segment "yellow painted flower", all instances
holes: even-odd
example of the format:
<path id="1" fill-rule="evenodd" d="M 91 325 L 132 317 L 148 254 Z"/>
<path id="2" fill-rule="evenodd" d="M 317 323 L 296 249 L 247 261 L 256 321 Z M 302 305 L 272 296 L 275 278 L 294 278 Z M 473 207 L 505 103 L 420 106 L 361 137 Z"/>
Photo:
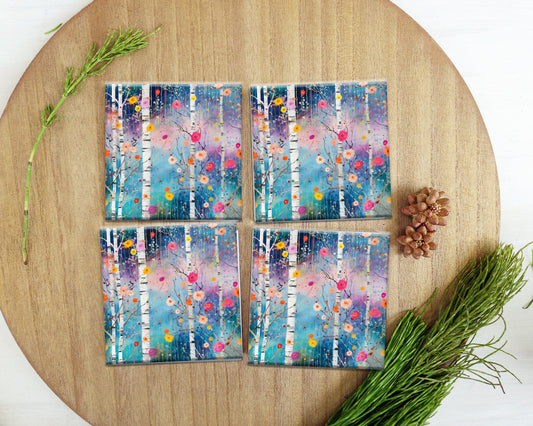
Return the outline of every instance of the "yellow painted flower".
<path id="1" fill-rule="evenodd" d="M 357 184 L 357 188 L 361 188 L 361 184 Z"/>
<path id="2" fill-rule="evenodd" d="M 111 273 L 116 273 L 117 272 L 117 268 L 115 267 L 113 267 L 111 271 L 113 272 Z"/>
<path id="3" fill-rule="evenodd" d="M 315 192 L 314 195 L 315 198 L 320 201 L 321 199 L 322 201 L 323 195 L 323 194 L 319 192 Z"/>
<path id="4" fill-rule="evenodd" d="M 165 333 L 164 339 L 168 342 L 172 342 L 174 337 L 172 336 L 174 335 L 166 334 Z"/>
<path id="5" fill-rule="evenodd" d="M 339 243 L 341 244 L 338 244 L 338 248 L 343 249 L 344 248 L 344 244 L 343 243 Z"/>
<path id="6" fill-rule="evenodd" d="M 391 202 L 391 197 L 388 197 L 387 202 L 388 203 L 390 204 Z"/>
<path id="7" fill-rule="evenodd" d="M 187 242 L 191 241 L 191 237 L 189 236 L 187 236 L 186 239 Z"/>
<path id="8" fill-rule="evenodd" d="M 281 241 L 277 243 L 276 246 L 277 249 L 282 249 L 286 246 L 285 245 L 283 241 Z"/>
<path id="9" fill-rule="evenodd" d="M 282 98 L 279 97 L 274 100 L 274 104 L 277 106 L 281 105 L 283 102 Z"/>
<path id="10" fill-rule="evenodd" d="M 195 101 L 197 100 L 195 99 L 197 99 L 195 95 L 191 95 L 190 98 L 190 100 Z"/>
<path id="11" fill-rule="evenodd" d="M 285 113 L 287 110 L 288 109 L 284 106 L 279 110 L 283 113 Z"/>
<path id="12" fill-rule="evenodd" d="M 150 273 L 151 271 L 150 267 L 146 266 L 143 270 L 143 274 L 145 274 L 145 275 Z"/>
<path id="13" fill-rule="evenodd" d="M 154 128 L 153 124 L 148 124 L 147 128 L 146 126 L 146 131 L 150 132 L 154 130 Z"/>
<path id="14" fill-rule="evenodd" d="M 301 272 L 299 270 L 295 270 L 293 273 L 293 277 L 295 277 L 296 278 L 301 276 Z"/>
<path id="15" fill-rule="evenodd" d="M 336 97 L 337 100 L 341 100 L 342 98 L 343 97 L 339 94 L 337 94 Z"/>
<path id="16" fill-rule="evenodd" d="M 136 255 L 137 252 L 136 249 L 132 249 L 130 252 L 130 253 L 132 256 Z"/>
<path id="17" fill-rule="evenodd" d="M 165 198 L 170 201 L 171 200 L 174 198 L 174 194 L 169 192 L 165 193 Z"/>
<path id="18" fill-rule="evenodd" d="M 293 131 L 295 132 L 299 132 L 301 129 L 301 127 L 297 124 L 293 127 Z"/>
<path id="19" fill-rule="evenodd" d="M 316 347 L 318 342 L 316 341 L 318 340 L 313 339 L 309 339 L 308 344 L 310 345 L 308 346 L 315 347 Z"/>
<path id="20" fill-rule="evenodd" d="M 141 108 L 138 104 L 135 108 L 135 111 L 138 112 L 142 109 Z"/>
<path id="21" fill-rule="evenodd" d="M 287 251 L 283 251 L 282 254 L 283 257 L 287 257 L 288 256 L 288 252 Z"/>
<path id="22" fill-rule="evenodd" d="M 128 239 L 128 241 L 127 239 L 124 243 L 124 247 L 127 248 L 131 247 L 133 245 L 132 241 Z"/>
<path id="23" fill-rule="evenodd" d="M 135 104 L 137 102 L 137 98 L 135 96 L 131 96 L 129 99 L 129 103 L 131 104 Z"/>

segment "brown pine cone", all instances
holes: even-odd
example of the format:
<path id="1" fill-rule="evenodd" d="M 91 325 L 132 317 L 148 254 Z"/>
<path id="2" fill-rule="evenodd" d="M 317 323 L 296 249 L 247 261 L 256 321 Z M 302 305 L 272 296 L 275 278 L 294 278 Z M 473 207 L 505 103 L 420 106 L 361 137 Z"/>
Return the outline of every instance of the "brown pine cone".
<path id="1" fill-rule="evenodd" d="M 431 253 L 430 250 L 435 250 L 438 246 L 432 241 L 436 231 L 429 231 L 426 225 L 421 225 L 415 229 L 412 225 L 408 225 L 405 230 L 405 234 L 397 237 L 397 241 L 403 246 L 403 254 L 405 258 L 411 255 L 418 260 L 421 256 L 426 257 L 430 257 Z"/>
<path id="2" fill-rule="evenodd" d="M 439 191 L 433 188 L 425 188 L 417 194 L 408 194 L 409 205 L 402 208 L 402 213 L 412 217 L 412 225 L 416 228 L 423 224 L 426 225 L 427 231 L 435 231 L 435 225 L 445 226 L 447 224 L 445 216 L 448 216 L 450 211 L 449 206 L 450 200 L 444 197 L 445 191 Z"/>

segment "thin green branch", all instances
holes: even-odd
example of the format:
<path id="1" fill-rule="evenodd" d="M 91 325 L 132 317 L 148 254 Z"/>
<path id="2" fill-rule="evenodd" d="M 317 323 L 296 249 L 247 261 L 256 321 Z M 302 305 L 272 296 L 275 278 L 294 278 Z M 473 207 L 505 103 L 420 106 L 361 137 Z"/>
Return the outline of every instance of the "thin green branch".
<path id="1" fill-rule="evenodd" d="M 88 77 L 102 74 L 107 66 L 115 59 L 132 53 L 147 46 L 149 37 L 159 31 L 159 27 L 148 35 L 134 26 L 124 31 L 120 30 L 110 30 L 102 46 L 98 50 L 96 44 L 92 44 L 86 57 L 83 66 L 77 71 L 72 67 L 67 68 L 66 75 L 63 85 L 63 92 L 61 97 L 55 105 L 47 105 L 41 113 L 41 129 L 33 145 L 28 162 L 26 181 L 24 207 L 24 221 L 23 244 L 22 250 L 24 263 L 28 264 L 28 253 L 27 249 L 29 222 L 29 201 L 31 174 L 35 153 L 45 131 L 49 127 L 60 118 L 57 113 L 64 101 L 69 97 L 74 95 L 82 89 Z"/>

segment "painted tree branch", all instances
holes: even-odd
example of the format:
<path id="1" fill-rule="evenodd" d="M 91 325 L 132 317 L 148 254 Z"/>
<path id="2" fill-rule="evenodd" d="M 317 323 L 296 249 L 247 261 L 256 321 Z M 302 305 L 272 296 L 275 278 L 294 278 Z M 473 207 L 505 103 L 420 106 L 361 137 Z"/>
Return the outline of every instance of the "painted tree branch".
<path id="1" fill-rule="evenodd" d="M 22 250 L 24 263 L 28 264 L 28 254 L 27 249 L 29 218 L 29 198 L 32 166 L 36 150 L 46 129 L 61 117 L 57 115 L 60 108 L 65 100 L 79 92 L 83 87 L 88 77 L 102 74 L 107 66 L 116 58 L 130 54 L 147 46 L 149 37 L 159 31 L 159 27 L 148 35 L 134 26 L 124 31 L 120 30 L 112 30 L 108 32 L 106 39 L 102 46 L 98 50 L 95 43 L 92 44 L 81 68 L 76 72 L 73 67 L 67 68 L 67 74 L 63 86 L 63 93 L 55 106 L 50 104 L 41 112 L 41 129 L 33 145 L 28 162 L 26 181 L 24 207 L 24 222 L 23 245 Z"/>

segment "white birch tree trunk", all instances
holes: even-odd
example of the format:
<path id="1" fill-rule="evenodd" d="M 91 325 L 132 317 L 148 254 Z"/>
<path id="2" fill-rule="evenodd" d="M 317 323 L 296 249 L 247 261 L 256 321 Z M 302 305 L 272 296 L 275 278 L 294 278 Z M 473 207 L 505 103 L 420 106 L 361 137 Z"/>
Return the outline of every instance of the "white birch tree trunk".
<path id="1" fill-rule="evenodd" d="M 113 239 L 114 243 L 113 248 L 114 261 L 114 265 L 116 269 L 115 276 L 115 285 L 117 300 L 119 305 L 118 308 L 117 321 L 118 319 L 118 331 L 119 335 L 118 342 L 118 362 L 120 365 L 123 361 L 124 332 L 124 314 L 123 310 L 124 308 L 122 295 L 120 291 L 121 285 L 120 271 L 119 256 L 119 250 L 120 246 L 118 240 L 118 236 L 117 229 L 113 227 Z"/>
<path id="2" fill-rule="evenodd" d="M 193 164 L 189 164 L 189 183 L 190 187 L 189 198 L 190 205 L 189 206 L 189 215 L 190 219 L 196 219 L 195 198 L 195 163 L 195 143 L 191 139 L 190 148 L 190 157 L 193 160 Z M 196 126 L 196 85 L 192 84 L 190 86 L 190 118 L 191 134 L 195 132 Z"/>
<path id="3" fill-rule="evenodd" d="M 265 249 L 265 266 L 266 270 L 264 274 L 264 292 L 263 290 L 265 301 L 265 313 L 263 319 L 263 338 L 261 350 L 261 355 L 260 362 L 265 364 L 266 350 L 268 342 L 268 333 L 270 325 L 270 314 L 271 300 L 269 292 L 270 286 L 270 264 L 271 246 L 270 248 L 271 240 L 271 230 L 267 228 L 266 232 Z"/>
<path id="4" fill-rule="evenodd" d="M 345 207 L 344 182 L 343 163 L 343 142 L 339 140 L 337 142 L 337 154 L 341 161 L 340 163 L 337 163 L 338 175 L 339 199 L 339 218 L 341 219 L 346 218 Z M 342 130 L 342 116 L 341 99 L 342 99 L 340 91 L 341 83 L 335 83 L 336 120 L 337 128 L 337 134 Z"/>
<path id="5" fill-rule="evenodd" d="M 216 274 L 216 278 L 218 285 L 218 301 L 219 305 L 220 325 L 220 341 L 224 342 L 225 328 L 224 320 L 223 297 L 223 286 L 221 273 L 220 268 L 219 240 L 217 230 L 215 230 L 215 254 Z"/>
<path id="6" fill-rule="evenodd" d="M 223 89 L 220 89 L 219 104 L 219 117 L 220 133 L 219 140 L 220 138 L 221 156 L 220 172 L 221 186 L 221 201 L 225 206 L 226 202 L 226 193 L 225 170 L 225 148 L 224 125 L 224 100 Z M 225 210 L 221 213 L 225 216 L 226 215 Z"/>
<path id="7" fill-rule="evenodd" d="M 366 134 L 368 145 L 369 161 L 368 165 L 369 173 L 369 186 L 370 190 L 369 192 L 371 201 L 374 197 L 373 184 L 373 148 L 371 127 L 370 123 L 369 102 L 369 96 L 368 87 L 365 87 L 365 120 L 366 128 L 367 136 Z"/>
<path id="8" fill-rule="evenodd" d="M 197 358 L 196 353 L 195 342 L 194 319 L 194 314 L 192 302 L 193 298 L 193 286 L 189 279 L 187 279 L 187 292 L 188 298 L 191 302 L 191 304 L 187 306 L 188 312 L 189 335 L 190 353 L 190 360 L 194 360 Z M 185 225 L 185 240 L 186 262 L 186 272 L 188 278 L 192 271 L 192 259 L 190 225 Z"/>
<path id="9" fill-rule="evenodd" d="M 371 301 L 371 293 L 372 285 L 370 277 L 370 270 L 371 248 L 371 239 L 369 238 L 367 242 L 366 252 L 366 283 L 365 287 L 366 293 L 366 298 L 365 321 L 365 351 L 368 355 L 369 346 L 370 332 L 370 314 L 369 316 Z"/>
<path id="10" fill-rule="evenodd" d="M 334 331 L 333 344 L 332 363 L 332 367 L 338 367 L 338 355 L 339 329 L 340 325 L 339 321 L 340 301 L 340 291 L 336 284 L 335 293 L 335 304 L 339 309 L 334 314 Z M 344 232 L 338 232 L 337 249 L 337 266 L 336 277 L 337 283 L 341 279 L 342 275 L 343 259 L 343 240 Z"/>
<path id="11" fill-rule="evenodd" d="M 292 356 L 294 344 L 295 322 L 297 295 L 297 283 L 294 274 L 297 269 L 297 250 L 289 252 L 289 265 L 288 272 L 289 278 L 288 282 L 287 305 L 287 316 L 285 350 L 285 365 L 292 365 Z M 293 245 L 297 247 L 298 237 L 298 230 L 290 230 L 289 248 Z"/>
<path id="12" fill-rule="evenodd" d="M 114 263 L 114 261 L 111 265 L 111 258 L 113 255 L 113 247 L 111 239 L 111 231 L 108 227 L 106 230 L 106 239 L 107 251 L 108 265 L 109 287 L 108 291 L 109 295 L 110 308 L 112 321 L 111 322 L 111 335 L 110 340 L 111 352 L 111 356 L 112 364 L 116 364 L 117 360 L 116 353 L 116 324 L 115 301 L 116 287 L 114 274 L 112 270 Z"/>
<path id="13" fill-rule="evenodd" d="M 261 267 L 258 276 L 258 283 L 256 288 L 257 310 L 257 316 L 256 329 L 254 339 L 254 350 L 253 363 L 258 365 L 259 361 L 259 344 L 260 338 L 263 319 L 261 310 L 262 308 L 262 300 L 264 292 L 264 273 Z M 262 227 L 260 231 L 258 247 L 259 253 L 266 257 L 266 255 L 263 244 L 263 239 L 265 231 Z"/>
<path id="14" fill-rule="evenodd" d="M 260 221 L 265 223 L 266 219 L 266 185 L 265 164 L 265 153 L 266 155 L 264 136 L 262 126 L 259 126 L 259 149 L 258 151 L 260 167 L 261 176 L 260 209 Z M 263 111 L 261 107 L 262 103 L 261 91 L 261 87 L 257 85 L 256 90 L 257 106 L 257 110 L 258 116 L 261 116 L 262 112 Z"/>
<path id="15" fill-rule="evenodd" d="M 291 171 L 291 192 L 292 220 L 300 220 L 299 208 L 300 196 L 299 173 L 299 161 L 298 138 L 297 132 L 293 131 L 296 124 L 296 106 L 295 85 L 287 85 L 287 100 L 294 100 L 293 106 L 288 107 L 289 140 L 289 147 Z"/>
<path id="16" fill-rule="evenodd" d="M 269 103 L 268 90 L 267 86 L 263 86 L 263 92 L 264 122 L 266 127 L 265 132 L 265 140 L 266 144 L 265 148 L 267 152 L 268 156 L 268 206 L 267 221 L 272 220 L 273 205 L 274 199 L 274 194 L 273 190 L 274 182 L 274 172 L 273 155 L 271 151 L 271 134 L 270 130 Z"/>
<path id="17" fill-rule="evenodd" d="M 143 131 L 142 138 L 142 164 L 143 168 L 142 181 L 142 219 L 146 220 L 150 219 L 150 215 L 149 210 L 151 198 L 151 139 L 150 132 L 146 129 L 150 123 L 150 102 L 148 105 L 142 107 L 141 118 L 142 116 L 142 127 Z M 150 84 L 142 84 L 142 100 L 148 100 L 150 96 Z"/>
<path id="18" fill-rule="evenodd" d="M 148 279 L 144 271 L 146 267 L 146 257 L 145 244 L 140 249 L 138 244 L 137 247 L 138 268 L 139 280 L 139 289 L 141 313 L 141 326 L 142 348 L 142 354 L 143 362 L 150 362 L 151 358 L 149 354 L 150 346 L 150 311 L 149 296 Z M 137 227 L 137 243 L 141 242 L 145 243 L 145 230 L 144 227 Z"/>
<path id="19" fill-rule="evenodd" d="M 112 144 L 111 148 L 112 162 L 112 167 L 113 173 L 112 178 L 111 205 L 111 220 L 115 220 L 117 213 L 117 204 L 116 206 L 117 198 L 117 157 L 118 153 L 117 134 L 117 128 L 113 123 L 111 132 L 112 136 Z M 117 100 L 115 95 L 116 89 L 116 84 L 111 84 L 111 90 L 112 96 L 111 107 L 112 117 L 118 116 Z"/>
<path id="20" fill-rule="evenodd" d="M 118 138 L 120 150 L 120 155 L 121 159 L 119 185 L 118 208 L 117 217 L 120 221 L 123 217 L 124 190 L 126 171 L 126 167 L 125 163 L 126 159 L 125 153 L 123 149 L 124 141 L 123 116 L 123 89 L 122 84 L 118 84 L 118 120 L 119 124 L 118 133 Z"/>

